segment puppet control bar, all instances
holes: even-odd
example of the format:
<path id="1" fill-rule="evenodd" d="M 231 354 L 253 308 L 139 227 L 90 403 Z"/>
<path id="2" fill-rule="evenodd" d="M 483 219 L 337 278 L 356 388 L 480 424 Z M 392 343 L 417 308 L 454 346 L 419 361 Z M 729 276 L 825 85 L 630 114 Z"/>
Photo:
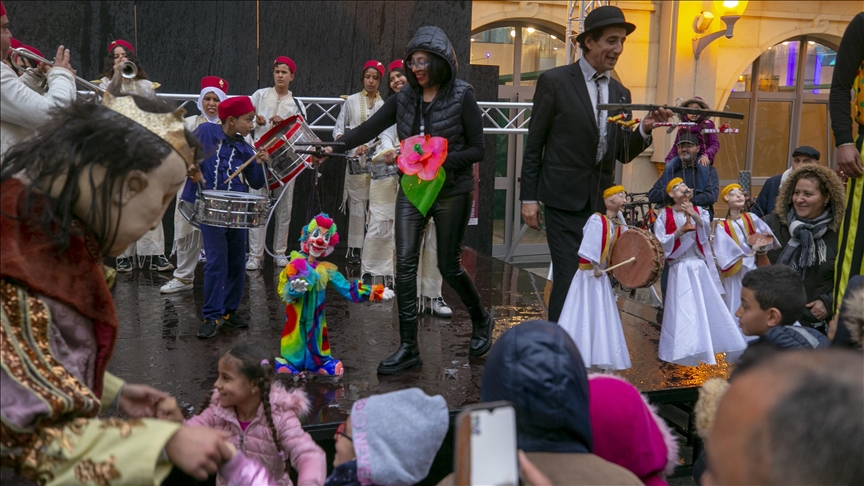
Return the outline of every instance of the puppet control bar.
<path id="1" fill-rule="evenodd" d="M 716 117 L 743 120 L 745 115 L 741 113 L 733 112 L 718 111 L 689 108 L 651 104 L 606 103 L 608 104 L 598 104 L 596 109 L 601 110 L 614 111 L 623 110 L 630 111 L 634 110 L 639 111 L 654 111 L 660 108 L 664 108 L 681 115 L 700 115 L 706 117 Z"/>

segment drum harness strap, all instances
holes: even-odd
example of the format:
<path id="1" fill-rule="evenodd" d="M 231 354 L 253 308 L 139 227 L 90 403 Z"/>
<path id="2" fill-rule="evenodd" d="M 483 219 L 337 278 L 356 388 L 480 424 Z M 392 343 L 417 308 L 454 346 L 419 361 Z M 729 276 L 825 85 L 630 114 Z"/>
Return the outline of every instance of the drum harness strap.
<path id="1" fill-rule="evenodd" d="M 741 244 L 735 229 L 734 221 L 727 219 L 722 222 L 724 230 L 733 240 L 740 248 Z M 736 274 L 740 271 L 742 264 L 742 260 L 740 259 L 726 269 L 721 269 L 721 275 L 724 279 L 730 277 Z M 748 237 L 755 233 L 755 228 L 749 213 L 743 212 L 741 214 L 741 218 Z"/>
<path id="2" fill-rule="evenodd" d="M 594 213 L 600 216 L 603 228 L 602 247 L 601 260 L 599 263 L 605 262 L 611 253 L 611 250 L 621 233 L 621 225 L 615 225 L 606 215 L 599 213 Z M 590 261 L 580 256 L 579 261 L 579 270 L 592 270 L 593 266 Z"/>

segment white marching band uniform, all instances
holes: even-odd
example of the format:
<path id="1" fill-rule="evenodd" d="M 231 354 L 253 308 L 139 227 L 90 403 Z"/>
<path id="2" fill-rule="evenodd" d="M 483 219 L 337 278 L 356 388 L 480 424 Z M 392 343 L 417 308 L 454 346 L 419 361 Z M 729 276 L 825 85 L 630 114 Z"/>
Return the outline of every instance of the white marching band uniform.
<path id="1" fill-rule="evenodd" d="M 605 214 L 595 213 L 588 220 L 583 229 L 583 238 L 578 251 L 580 258 L 579 268 L 573 278 L 558 323 L 571 337 L 579 349 L 586 367 L 595 367 L 603 369 L 620 370 L 631 368 L 631 363 L 613 290 L 607 272 L 598 278 L 594 276 L 594 264 L 601 270 L 608 266 L 614 244 L 627 227 L 620 221 L 613 222 Z"/>
<path id="2" fill-rule="evenodd" d="M 367 206 L 370 196 L 370 177 L 368 173 L 353 175 L 348 172 L 348 168 L 346 163 L 346 170 L 342 209 L 344 210 L 346 202 L 349 213 L 349 223 L 347 243 L 349 253 L 354 249 L 362 249 L 364 245 L 364 238 L 366 231 Z M 358 126 L 364 122 L 376 112 L 384 104 L 379 95 L 376 91 L 373 106 L 369 108 L 365 90 L 348 96 L 339 113 L 332 133 L 334 140 L 342 136 L 345 132 Z M 356 153 L 356 149 L 348 152 L 351 157 Z M 372 142 L 366 142 L 367 146 Z M 365 163 L 365 157 L 361 162 Z M 395 205 L 395 194 L 393 201 Z"/>
<path id="3" fill-rule="evenodd" d="M 149 231 L 137 241 L 133 244 L 129 246 L 119 258 L 131 258 L 137 255 L 139 268 L 142 268 L 146 257 L 160 256 L 165 254 L 165 236 L 162 221 L 160 220 L 158 226 L 154 229 Z M 156 99 L 156 94 L 152 82 L 144 79 L 131 79 L 121 78 L 121 93 L 136 95 L 151 99 Z M 103 89 L 107 89 L 111 81 L 108 77 L 101 77 L 99 87 Z"/>
<path id="4" fill-rule="evenodd" d="M 662 324 L 659 348 L 659 356 L 661 360 L 685 366 L 697 366 L 700 361 L 709 364 L 716 364 L 715 354 L 726 352 L 729 360 L 733 360 L 747 347 L 741 332 L 723 300 L 715 283 L 716 266 L 710 251 L 708 232 L 710 224 L 708 211 L 694 207 L 701 218 L 694 222 L 695 230 L 676 237 L 673 232 L 686 223 L 686 213 L 667 208 L 659 212 L 654 231 L 665 252 L 669 267 L 666 301 Z M 667 229 L 667 219 L 672 218 Z"/>
<path id="5" fill-rule="evenodd" d="M 293 97 L 293 93 L 289 90 L 286 95 L 280 98 L 274 86 L 257 90 L 250 98 L 258 116 L 264 117 L 265 125 L 256 128 L 254 140 L 257 142 L 265 134 L 274 127 L 269 121 L 272 116 L 280 116 L 283 120 L 298 114 L 306 119 L 305 108 L 301 102 Z M 287 264 L 288 235 L 292 211 L 295 180 L 274 190 L 271 195 L 267 185 L 258 190 L 250 189 L 248 193 L 278 198 L 283 191 L 287 191 L 273 210 L 271 220 L 275 221 L 272 250 L 278 264 Z M 248 229 L 249 246 L 248 259 L 250 263 L 254 257 L 255 269 L 263 261 L 267 227 Z M 247 263 L 247 270 L 251 265 Z"/>
<path id="6" fill-rule="evenodd" d="M 57 68 L 49 70 L 46 76 L 49 90 L 46 94 L 41 94 L 20 79 L 12 68 L 5 63 L 0 63 L 0 162 L 5 157 L 5 153 L 13 146 L 34 137 L 37 131 L 50 120 L 54 109 L 71 103 L 76 98 L 76 86 L 73 73 L 66 69 Z"/>
<path id="7" fill-rule="evenodd" d="M 715 257 L 720 268 L 722 285 L 725 291 L 724 300 L 734 320 L 738 325 L 738 319 L 735 315 L 741 303 L 740 295 L 744 276 L 750 271 L 756 269 L 755 256 L 751 255 L 753 251 L 746 238 L 757 233 L 769 235 L 774 238 L 772 244 L 765 250 L 770 250 L 781 246 L 769 226 L 753 213 L 742 212 L 740 217 L 734 220 L 726 219 L 717 224 L 714 231 L 713 248 Z M 758 336 L 751 337 L 745 336 L 748 340 L 757 340 Z"/>
<path id="8" fill-rule="evenodd" d="M 395 223 L 395 203 L 400 181 L 398 175 L 370 181 L 369 196 L 369 216 L 366 233 L 362 249 L 361 275 L 369 274 L 374 277 L 394 279 L 395 243 L 394 235 Z M 437 265 L 437 244 L 434 220 L 430 217 L 421 243 L 417 284 L 420 311 L 425 310 L 426 298 L 433 301 L 442 297 L 441 289 L 443 280 Z M 378 155 L 398 150 L 400 145 L 395 124 L 381 134 Z"/>

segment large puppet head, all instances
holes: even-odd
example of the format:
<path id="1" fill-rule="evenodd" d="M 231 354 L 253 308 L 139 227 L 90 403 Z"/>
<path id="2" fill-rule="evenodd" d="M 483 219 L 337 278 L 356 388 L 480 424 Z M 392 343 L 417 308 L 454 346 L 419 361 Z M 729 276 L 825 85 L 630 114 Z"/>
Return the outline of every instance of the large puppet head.
<path id="1" fill-rule="evenodd" d="M 304 226 L 302 235 L 300 239 L 302 251 L 308 255 L 317 258 L 325 257 L 332 253 L 339 240 L 335 222 L 325 213 L 321 213 Z"/>
<path id="2" fill-rule="evenodd" d="M 625 188 L 621 185 L 617 185 L 606 189 L 603 193 L 604 202 L 608 211 L 612 211 L 617 213 L 626 202 L 626 193 Z"/>
<path id="3" fill-rule="evenodd" d="M 725 201 L 730 209 L 734 209 L 739 210 L 743 209 L 746 201 L 746 196 L 741 186 L 736 183 L 725 186 L 721 192 L 720 199 Z"/>

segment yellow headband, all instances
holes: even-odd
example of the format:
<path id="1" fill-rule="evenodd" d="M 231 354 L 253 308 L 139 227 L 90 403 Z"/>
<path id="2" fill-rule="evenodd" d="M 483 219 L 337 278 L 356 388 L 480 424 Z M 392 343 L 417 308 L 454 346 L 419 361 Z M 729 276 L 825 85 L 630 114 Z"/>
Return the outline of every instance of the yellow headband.
<path id="1" fill-rule="evenodd" d="M 619 193 L 626 192 L 624 187 L 621 185 L 617 185 L 606 189 L 603 193 L 603 198 L 605 199 L 611 196 L 615 195 Z"/>
<path id="2" fill-rule="evenodd" d="M 726 195 L 730 193 L 732 190 L 736 190 L 736 189 L 742 192 L 743 194 L 743 190 L 740 185 L 736 183 L 732 183 L 724 187 L 721 192 L 720 197 L 721 200 L 725 199 Z"/>
<path id="3" fill-rule="evenodd" d="M 679 185 L 684 183 L 683 179 L 679 177 L 676 177 L 669 181 L 666 187 L 666 193 L 669 194 L 674 190 L 675 186 Z"/>

